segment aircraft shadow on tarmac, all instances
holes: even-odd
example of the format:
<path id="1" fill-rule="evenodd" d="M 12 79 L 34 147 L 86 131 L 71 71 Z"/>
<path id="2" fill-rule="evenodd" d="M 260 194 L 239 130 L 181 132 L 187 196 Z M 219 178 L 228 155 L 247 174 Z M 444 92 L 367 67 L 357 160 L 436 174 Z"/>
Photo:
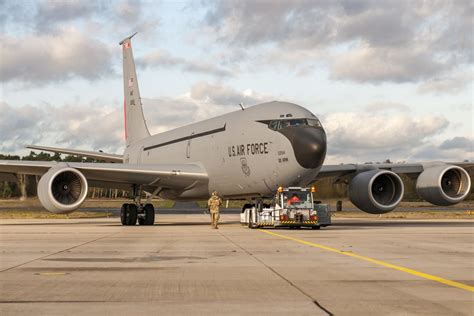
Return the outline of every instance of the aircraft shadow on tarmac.
<path id="1" fill-rule="evenodd" d="M 372 221 L 342 222 L 337 222 L 329 227 L 323 228 L 323 230 L 333 231 L 342 230 L 361 230 L 374 229 L 386 227 L 441 227 L 474 227 L 474 222 L 469 220 L 463 221 L 445 221 L 439 222 L 430 220 L 424 221 L 416 220 L 418 221 L 384 221 L 376 222 Z M 49 221 L 50 222 L 20 223 L 0 223 L 0 226 L 33 226 L 82 225 L 118 227 L 118 226 L 122 227 L 121 222 L 113 223 L 108 222 L 104 223 L 91 221 L 57 222 L 57 223 Z M 173 222 L 155 223 L 154 227 L 176 227 L 180 226 L 184 227 L 189 226 L 210 226 L 209 222 L 200 222 Z M 219 226 L 224 227 L 230 225 L 240 224 L 240 221 L 228 221 L 219 223 Z M 290 230 L 290 229 L 283 227 L 279 228 L 264 228 L 267 229 Z M 245 225 L 238 225 L 245 229 L 246 229 Z M 309 229 L 302 228 L 299 230 L 307 230 Z M 130 227 L 126 227 L 127 230 Z"/>
<path id="2" fill-rule="evenodd" d="M 0 223 L 0 226 L 44 226 L 63 225 L 83 225 L 100 226 L 100 223 L 90 221 L 70 222 L 57 222 L 47 221 L 49 222 L 20 223 Z M 113 226 L 111 225 L 110 225 L 108 226 Z"/>
<path id="3" fill-rule="evenodd" d="M 0 226 L 35 226 L 70 225 L 80 225 L 103 226 L 122 226 L 120 222 L 114 223 L 103 223 L 91 221 L 85 221 L 63 222 L 65 221 L 59 222 L 55 222 L 50 221 L 46 222 L 12 223 L 0 223 Z M 150 227 L 157 226 L 210 226 L 210 222 L 167 222 L 163 223 L 156 223 Z M 227 221 L 219 223 L 219 226 L 231 225 L 240 224 L 240 221 Z M 139 225 L 134 226 L 129 227 L 138 227 Z M 118 218 L 114 218 L 115 221 Z"/>
<path id="4" fill-rule="evenodd" d="M 163 223 L 155 223 L 154 226 L 210 226 L 210 222 L 165 222 Z M 223 226 L 230 225 L 240 224 L 240 221 L 225 221 L 227 222 L 223 222 L 219 223 L 219 226 Z M 115 224 L 111 224 L 101 225 L 102 226 L 123 226 L 119 223 Z"/>

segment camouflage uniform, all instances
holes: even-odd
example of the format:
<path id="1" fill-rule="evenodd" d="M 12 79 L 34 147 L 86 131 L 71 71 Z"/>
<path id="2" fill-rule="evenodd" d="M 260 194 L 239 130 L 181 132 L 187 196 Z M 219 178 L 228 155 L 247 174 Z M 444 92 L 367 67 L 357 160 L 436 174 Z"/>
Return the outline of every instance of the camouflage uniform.
<path id="1" fill-rule="evenodd" d="M 211 220 L 211 226 L 216 229 L 218 229 L 217 224 L 218 226 L 218 222 L 220 215 L 219 216 L 220 209 L 221 204 L 222 206 L 222 200 L 218 195 L 216 191 L 215 191 L 211 193 L 213 194 L 212 195 L 208 201 L 208 207 L 210 212 Z"/>

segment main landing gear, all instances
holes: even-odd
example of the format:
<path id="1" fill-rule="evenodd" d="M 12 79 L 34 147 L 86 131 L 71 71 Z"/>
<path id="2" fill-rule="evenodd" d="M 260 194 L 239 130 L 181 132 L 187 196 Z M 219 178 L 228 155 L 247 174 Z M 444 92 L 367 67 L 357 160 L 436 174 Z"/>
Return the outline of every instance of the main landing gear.
<path id="1" fill-rule="evenodd" d="M 126 203 L 122 205 L 121 210 L 120 216 L 122 225 L 131 226 L 135 226 L 138 220 L 138 225 L 154 225 L 155 219 L 155 211 L 153 205 L 149 203 L 143 205 L 140 200 L 141 194 L 141 189 L 137 190 L 134 186 L 134 204 L 128 204 Z"/>
<path id="2" fill-rule="evenodd" d="M 154 208 L 152 204 L 139 205 L 133 204 L 123 204 L 121 210 L 120 216 L 122 225 L 131 226 L 136 225 L 137 221 L 139 225 L 153 225 L 155 220 L 155 212 Z"/>

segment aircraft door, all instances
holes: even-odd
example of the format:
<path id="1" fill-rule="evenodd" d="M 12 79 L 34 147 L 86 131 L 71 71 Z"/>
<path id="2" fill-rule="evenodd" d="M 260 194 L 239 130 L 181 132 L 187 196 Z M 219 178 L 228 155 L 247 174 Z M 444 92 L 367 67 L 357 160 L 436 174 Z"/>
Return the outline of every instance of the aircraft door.
<path id="1" fill-rule="evenodd" d="M 186 148 L 186 158 L 189 159 L 191 158 L 191 147 L 192 137 L 194 134 L 194 132 L 190 134 L 191 138 L 188 140 Z"/>
<path id="2" fill-rule="evenodd" d="M 144 151 L 144 146 L 142 146 L 139 151 L 137 159 L 137 163 L 141 163 L 142 161 L 142 155 Z"/>

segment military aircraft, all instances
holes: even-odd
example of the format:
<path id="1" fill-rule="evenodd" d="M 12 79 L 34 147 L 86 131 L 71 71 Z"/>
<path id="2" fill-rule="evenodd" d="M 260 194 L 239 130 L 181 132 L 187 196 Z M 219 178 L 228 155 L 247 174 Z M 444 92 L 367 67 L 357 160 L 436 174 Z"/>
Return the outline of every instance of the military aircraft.
<path id="1" fill-rule="evenodd" d="M 122 205 L 121 220 L 123 225 L 153 225 L 155 218 L 154 205 L 142 202 L 141 198 L 144 191 L 153 196 L 176 200 L 194 200 L 207 198 L 214 189 L 225 199 L 254 199 L 260 205 L 263 198 L 272 196 L 278 186 L 305 186 L 323 177 L 331 177 L 349 184 L 348 191 L 350 200 L 362 211 L 375 214 L 382 214 L 395 209 L 402 199 L 404 192 L 404 185 L 398 174 L 408 174 L 417 178 L 416 185 L 418 195 L 435 205 L 451 205 L 462 201 L 470 193 L 471 179 L 465 169 L 472 168 L 474 164 L 433 162 L 424 163 L 359 165 L 355 164 L 335 165 L 324 165 L 327 146 L 326 135 L 320 120 L 305 108 L 295 104 L 276 101 L 260 104 L 155 135 L 150 135 L 144 117 L 132 49 L 131 40 L 136 33 L 120 41 L 123 53 L 123 75 L 126 149 L 122 155 L 39 146 L 28 146 L 29 148 L 94 158 L 106 163 L 79 163 L 20 161 L 0 161 L 0 175 L 28 174 L 41 176 L 38 186 L 38 196 L 41 204 L 52 213 L 70 213 L 79 208 L 86 198 L 89 186 L 124 189 L 132 191 L 133 202 Z"/>

